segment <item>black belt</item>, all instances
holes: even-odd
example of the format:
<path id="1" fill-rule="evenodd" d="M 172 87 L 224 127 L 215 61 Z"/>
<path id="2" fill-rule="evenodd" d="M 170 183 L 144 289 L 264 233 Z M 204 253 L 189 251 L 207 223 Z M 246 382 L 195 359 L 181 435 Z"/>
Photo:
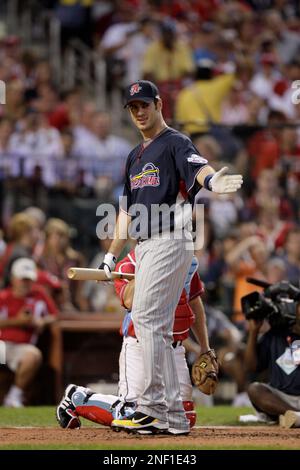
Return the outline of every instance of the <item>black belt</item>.
<path id="1" fill-rule="evenodd" d="M 174 342 L 172 343 L 172 347 L 173 349 L 177 348 L 177 347 L 182 345 L 182 341 L 180 340 L 181 341 Z M 138 344 L 140 342 L 135 338 Z"/>
<path id="2" fill-rule="evenodd" d="M 139 236 L 136 240 L 138 245 L 139 244 L 147 240 L 151 239 L 151 237 L 149 237 L 145 239 L 144 239 L 140 237 Z M 171 227 L 169 233 L 174 233 L 174 227 Z M 160 235 L 165 232 L 160 232 L 159 235 Z M 184 228 L 180 229 L 183 231 L 184 231 Z M 156 239 L 159 240 L 159 238 Z M 154 238 L 155 240 L 155 237 Z"/>

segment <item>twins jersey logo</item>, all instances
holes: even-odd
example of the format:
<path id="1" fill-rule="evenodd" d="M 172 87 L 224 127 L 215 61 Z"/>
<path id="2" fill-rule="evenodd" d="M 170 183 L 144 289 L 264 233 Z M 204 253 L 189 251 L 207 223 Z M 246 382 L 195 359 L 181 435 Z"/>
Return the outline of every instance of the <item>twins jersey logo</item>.
<path id="1" fill-rule="evenodd" d="M 131 190 L 136 189 L 142 188 L 148 186 L 156 187 L 160 185 L 159 169 L 152 163 L 147 163 L 143 168 L 141 172 L 138 174 L 134 176 L 130 175 Z"/>
<path id="2" fill-rule="evenodd" d="M 137 83 L 135 84 L 133 84 L 130 89 L 130 95 L 133 96 L 135 94 L 139 93 L 139 91 L 143 88 Z"/>

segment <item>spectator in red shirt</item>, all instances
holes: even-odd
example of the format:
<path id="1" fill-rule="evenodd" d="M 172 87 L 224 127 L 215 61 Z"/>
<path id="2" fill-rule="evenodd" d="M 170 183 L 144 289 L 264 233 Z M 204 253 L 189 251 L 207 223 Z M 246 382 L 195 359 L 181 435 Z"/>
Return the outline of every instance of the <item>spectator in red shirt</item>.
<path id="1" fill-rule="evenodd" d="M 249 140 L 248 145 L 248 150 L 250 159 L 249 161 L 251 169 L 251 176 L 254 182 L 256 181 L 262 171 L 267 168 L 274 168 L 277 164 L 280 157 L 280 143 L 282 130 L 275 126 L 285 125 L 286 119 L 284 114 L 280 112 L 271 110 L 269 113 L 268 118 L 268 125 L 273 127 L 265 129 L 266 130 L 256 132 Z"/>
<path id="2" fill-rule="evenodd" d="M 35 346 L 38 336 L 46 326 L 52 323 L 57 313 L 56 307 L 51 299 L 40 286 L 34 284 L 37 279 L 37 271 L 36 266 L 33 260 L 29 258 L 19 258 L 12 264 L 11 271 L 11 285 L 6 289 L 0 291 L 0 340 L 5 342 L 5 362 L 8 368 L 15 373 L 15 377 L 14 382 L 4 400 L 4 405 L 12 407 L 22 407 L 24 399 L 24 392 L 34 378 L 42 362 L 42 356 L 40 350 Z"/>

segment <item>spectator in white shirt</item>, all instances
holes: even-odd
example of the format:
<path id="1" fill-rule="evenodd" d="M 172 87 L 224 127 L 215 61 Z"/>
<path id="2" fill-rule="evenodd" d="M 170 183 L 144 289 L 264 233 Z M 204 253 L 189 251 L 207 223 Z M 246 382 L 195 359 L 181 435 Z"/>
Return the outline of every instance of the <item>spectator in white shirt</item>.
<path id="1" fill-rule="evenodd" d="M 18 167 L 17 160 L 23 159 L 24 163 L 23 167 L 25 176 L 31 177 L 37 165 L 41 167 L 43 182 L 48 186 L 55 184 L 55 160 L 63 157 L 63 148 L 59 131 L 49 125 L 45 116 L 33 110 L 29 110 L 24 118 L 20 123 L 20 129 L 11 135 L 8 148 L 9 152 L 14 155 L 13 161 L 15 172 Z"/>
<path id="2" fill-rule="evenodd" d="M 280 74 L 276 69 L 277 60 L 275 55 L 272 53 L 265 53 L 261 55 L 260 64 L 261 68 L 254 76 L 250 83 L 250 90 L 255 94 L 263 99 L 268 100 L 271 96 L 273 92 L 273 88 L 276 81 L 280 78 Z"/>
<path id="3" fill-rule="evenodd" d="M 82 161 L 82 167 L 97 180 L 98 176 L 109 180 L 111 186 L 119 185 L 122 183 L 126 159 L 131 149 L 131 144 L 125 139 L 111 133 L 111 119 L 108 113 L 101 112 L 97 112 L 94 116 L 90 131 L 85 134 L 75 134 L 75 146 L 77 155 Z"/>

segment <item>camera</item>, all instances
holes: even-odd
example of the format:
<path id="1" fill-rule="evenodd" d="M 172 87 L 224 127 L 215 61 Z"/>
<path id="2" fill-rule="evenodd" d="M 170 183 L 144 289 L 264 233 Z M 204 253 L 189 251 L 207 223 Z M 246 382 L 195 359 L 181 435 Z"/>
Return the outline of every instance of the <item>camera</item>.
<path id="1" fill-rule="evenodd" d="M 300 290 L 287 281 L 282 281 L 273 285 L 266 282 L 251 278 L 247 278 L 247 282 L 264 288 L 263 292 L 254 292 L 241 298 L 242 310 L 247 320 L 251 319 L 260 320 L 267 319 L 272 328 L 284 328 L 292 326 L 296 321 L 297 304 L 300 299 Z"/>

